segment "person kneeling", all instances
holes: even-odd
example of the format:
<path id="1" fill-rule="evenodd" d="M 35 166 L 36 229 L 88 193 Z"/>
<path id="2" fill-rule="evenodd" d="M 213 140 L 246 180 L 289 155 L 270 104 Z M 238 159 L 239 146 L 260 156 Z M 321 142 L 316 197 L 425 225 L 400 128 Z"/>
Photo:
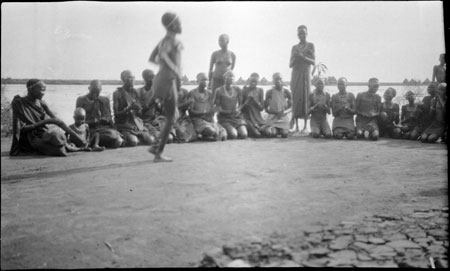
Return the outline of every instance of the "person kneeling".
<path id="1" fill-rule="evenodd" d="M 268 136 L 273 137 L 279 135 L 283 138 L 287 138 L 289 133 L 290 124 L 290 120 L 287 115 L 289 113 L 292 111 L 292 97 L 290 91 L 284 88 L 283 89 L 283 84 L 282 77 L 280 73 L 276 73 L 272 75 L 274 85 L 271 89 L 266 92 L 265 103 L 265 110 L 268 114 L 267 120 L 267 124 L 270 129 L 270 132 L 267 132 Z"/>
<path id="2" fill-rule="evenodd" d="M 213 98 L 212 91 L 206 88 L 207 77 L 205 73 L 199 73 L 197 76 L 198 87 L 194 89 L 189 92 L 188 99 L 192 101 L 188 111 L 189 112 L 189 116 L 193 123 L 196 131 L 198 135 L 199 139 L 205 140 L 218 141 L 225 141 L 227 138 L 227 134 L 225 129 L 219 124 L 214 122 L 213 118 L 214 112 L 212 105 L 212 100 Z"/>
<path id="3" fill-rule="evenodd" d="M 227 71 L 224 75 L 225 85 L 217 89 L 215 95 L 215 99 L 214 103 L 219 113 L 218 116 L 218 122 L 226 129 L 227 133 L 228 139 L 246 139 L 248 135 L 246 127 L 246 121 L 242 118 L 239 105 L 242 105 L 242 97 L 240 93 L 240 89 L 236 86 L 232 86 L 234 79 L 234 75 L 232 71 Z"/>
<path id="4" fill-rule="evenodd" d="M 439 138 L 439 137 L 443 138 L 445 133 L 446 125 L 446 106 L 445 108 L 447 96 L 446 91 L 446 83 L 440 83 L 438 87 L 438 93 L 431 102 L 430 114 L 432 121 L 431 125 L 422 133 L 421 138 L 422 143 L 435 143 Z"/>
<path id="5" fill-rule="evenodd" d="M 330 95 L 326 92 L 324 92 L 324 81 L 322 78 L 318 78 L 315 85 L 316 89 L 310 94 L 309 99 L 311 106 L 309 110 L 309 114 L 311 114 L 311 119 L 310 123 L 311 129 L 311 136 L 314 138 L 318 138 L 322 135 L 326 138 L 331 138 L 332 136 L 331 130 L 327 120 L 326 114 L 330 114 Z"/>
<path id="6" fill-rule="evenodd" d="M 347 79 L 343 77 L 338 79 L 337 85 L 339 92 L 333 95 L 331 101 L 332 112 L 334 117 L 332 125 L 333 134 L 336 139 L 341 139 L 345 137 L 349 140 L 353 140 L 355 135 L 355 126 L 354 122 L 355 106 L 355 98 L 354 94 L 346 91 Z"/>
<path id="7" fill-rule="evenodd" d="M 365 92 L 359 93 L 356 98 L 356 133 L 358 138 L 363 138 L 370 139 L 376 141 L 379 137 L 379 131 L 377 119 L 380 114 L 381 108 L 381 97 L 376 93 L 379 87 L 379 82 L 377 78 L 371 78 L 369 81 L 369 90 Z"/>
<path id="8" fill-rule="evenodd" d="M 401 138 L 401 129 L 399 123 L 399 106 L 397 103 L 393 103 L 392 100 L 396 95 L 396 90 L 393 88 L 389 88 L 384 92 L 384 97 L 385 101 L 382 105 L 381 110 L 379 121 L 380 127 L 380 137 L 390 137 L 396 139 Z"/>

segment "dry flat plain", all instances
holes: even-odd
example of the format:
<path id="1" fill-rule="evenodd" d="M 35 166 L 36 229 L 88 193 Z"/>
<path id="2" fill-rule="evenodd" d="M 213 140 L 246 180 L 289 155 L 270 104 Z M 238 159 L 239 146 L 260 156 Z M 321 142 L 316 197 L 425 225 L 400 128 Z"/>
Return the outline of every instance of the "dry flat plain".
<path id="1" fill-rule="evenodd" d="M 447 146 L 443 144 L 425 144 L 403 140 L 381 139 L 376 142 L 360 140 L 345 141 L 293 137 L 286 139 L 252 139 L 221 142 L 201 142 L 167 145 L 166 154 L 174 158 L 174 163 L 154 163 L 146 147 L 124 148 L 93 153 L 73 153 L 64 158 L 38 156 L 20 157 L 8 157 L 11 139 L 1 139 L 1 269 L 41 268 L 74 268 L 198 266 L 203 252 L 251 238 L 262 239 L 278 234 L 293 241 L 300 232 L 315 225 L 337 225 L 343 221 L 359 222 L 369 216 L 388 213 L 394 220 L 418 209 L 443 210 L 448 206 L 448 185 Z M 438 243 L 448 249 L 448 236 Z M 443 227 L 448 231 L 448 224 Z"/>

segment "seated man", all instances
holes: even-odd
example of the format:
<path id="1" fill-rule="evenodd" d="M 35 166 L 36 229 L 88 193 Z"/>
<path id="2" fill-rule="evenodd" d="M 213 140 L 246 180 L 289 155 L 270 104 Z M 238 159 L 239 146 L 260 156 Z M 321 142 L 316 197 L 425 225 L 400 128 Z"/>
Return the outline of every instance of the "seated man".
<path id="1" fill-rule="evenodd" d="M 401 134 L 401 131 L 399 127 L 399 106 L 397 103 L 393 103 L 392 100 L 396 95 L 396 90 L 393 88 L 387 88 L 383 96 L 385 100 L 382 104 L 380 116 L 379 120 L 380 136 L 385 137 L 390 137 L 396 139 L 400 138 Z"/>
<path id="2" fill-rule="evenodd" d="M 193 101 L 189 108 L 189 116 L 193 123 L 196 131 L 200 139 L 218 141 L 220 140 L 225 141 L 227 138 L 226 130 L 219 124 L 214 122 L 213 119 L 214 112 L 212 104 L 213 100 L 212 91 L 206 88 L 207 77 L 205 73 L 199 73 L 197 76 L 198 87 L 190 91 L 188 98 Z"/>
<path id="3" fill-rule="evenodd" d="M 142 76 L 144 81 L 144 86 L 138 89 L 139 103 L 142 109 L 140 115 L 146 129 L 147 129 L 151 139 L 151 144 L 156 143 L 159 139 L 161 131 L 165 123 L 165 118 L 162 105 L 159 100 L 157 101 L 154 97 L 153 80 L 155 75 L 152 70 L 147 69 L 142 72 Z M 172 129 L 169 135 L 166 143 L 171 143 L 173 140 L 173 133 L 174 135 L 176 130 Z"/>
<path id="4" fill-rule="evenodd" d="M 316 89 L 309 95 L 309 103 L 310 105 L 309 114 L 311 114 L 310 127 L 311 125 L 311 136 L 314 138 L 318 138 L 322 135 L 326 138 L 332 138 L 332 133 L 330 127 L 328 123 L 326 115 L 332 113 L 330 112 L 331 104 L 331 99 L 329 93 L 324 92 L 324 78 L 318 78 L 315 84 Z"/>
<path id="5" fill-rule="evenodd" d="M 355 133 L 354 115 L 355 113 L 355 98 L 354 94 L 346 91 L 347 79 L 343 77 L 338 79 L 337 85 L 339 92 L 332 96 L 331 103 L 332 113 L 334 117 L 332 125 L 332 131 L 336 139 L 341 139 L 345 136 L 349 140 L 354 139 Z"/>
<path id="6" fill-rule="evenodd" d="M 232 71 L 227 71 L 224 75 L 225 85 L 217 89 L 215 95 L 215 99 L 214 103 L 218 112 L 218 122 L 227 130 L 228 139 L 234 139 L 238 138 L 243 139 L 247 138 L 246 121 L 242 118 L 239 105 L 242 105 L 242 100 L 239 88 L 231 85 L 234 81 L 234 75 Z"/>
<path id="7" fill-rule="evenodd" d="M 174 141 L 180 143 L 184 143 L 196 141 L 198 139 L 196 131 L 192 122 L 187 113 L 190 106 L 193 101 L 189 97 L 189 91 L 184 88 L 179 87 L 178 91 L 177 108 L 179 113 L 179 117 L 175 123 L 173 127 L 174 131 Z"/>
<path id="8" fill-rule="evenodd" d="M 378 140 L 379 135 L 379 131 L 377 119 L 380 113 L 381 109 L 381 97 L 376 93 L 379 87 L 379 80 L 376 78 L 371 78 L 368 85 L 369 89 L 365 92 L 359 93 L 356 98 L 356 133 L 358 138 L 363 138 L 370 139 L 375 141 Z"/>
<path id="9" fill-rule="evenodd" d="M 436 96 L 437 87 L 436 83 L 433 82 L 428 85 L 427 89 L 428 95 L 423 98 L 421 103 L 419 103 L 420 110 L 420 114 L 418 122 L 418 124 L 411 133 L 410 138 L 410 139 L 415 140 L 419 139 L 427 127 L 428 128 L 431 124 L 432 122 L 430 110 L 431 110 L 431 104 L 432 99 Z"/>
<path id="10" fill-rule="evenodd" d="M 89 127 L 90 134 L 99 133 L 99 145 L 108 148 L 116 148 L 121 147 L 124 142 L 123 137 L 117 130 L 112 119 L 110 101 L 108 97 L 100 96 L 102 89 L 101 81 L 97 80 L 92 80 L 88 88 L 89 92 L 88 94 L 78 97 L 76 103 L 76 108 L 83 108 L 86 113 L 86 123 Z"/>
<path id="11" fill-rule="evenodd" d="M 265 120 L 261 117 L 261 112 L 264 108 L 264 91 L 262 88 L 258 88 L 257 85 L 259 81 L 259 75 L 256 73 L 251 73 L 249 80 L 249 85 L 244 87 L 241 92 L 243 105 L 241 106 L 242 114 L 246 121 L 247 125 L 247 129 L 250 137 L 258 138 L 262 136 L 272 136 L 272 131 L 271 127 L 267 125 Z"/>
<path id="12" fill-rule="evenodd" d="M 52 129 L 51 124 L 59 126 L 64 131 L 69 134 L 77 147 L 81 147 L 85 145 L 83 139 L 76 133 L 67 126 L 64 122 L 57 118 L 42 99 L 46 90 L 46 85 L 42 80 L 36 79 L 30 79 L 27 83 L 27 96 L 23 97 L 16 95 L 11 103 L 13 114 L 13 139 L 10 151 L 11 156 L 23 155 L 29 153 L 36 153 L 54 156 L 67 156 L 67 151 L 77 151 L 67 141 L 65 134 L 58 129 Z"/>
<path id="13" fill-rule="evenodd" d="M 157 115 L 161 113 L 161 109 L 158 104 L 153 97 L 153 90 L 152 86 L 155 75 L 152 70 L 147 69 L 142 72 L 142 77 L 144 82 L 144 86 L 138 89 L 139 103 L 142 108 L 140 116 L 151 137 L 154 142 L 159 136 L 158 124 L 154 122 L 157 116 Z"/>
<path id="14" fill-rule="evenodd" d="M 268 114 L 267 123 L 268 126 L 271 127 L 270 137 L 275 137 L 279 135 L 283 138 L 287 138 L 289 133 L 290 124 L 290 120 L 287 115 L 292 109 L 292 97 L 290 91 L 283 87 L 283 83 L 281 73 L 274 73 L 272 77 L 274 83 L 274 87 L 266 92 L 265 103 L 265 109 Z"/>
<path id="15" fill-rule="evenodd" d="M 139 102 L 139 96 L 137 91 L 134 87 L 134 77 L 130 70 L 126 70 L 121 73 L 121 79 L 123 82 L 123 86 L 118 88 L 113 94 L 113 102 L 115 123 L 118 129 L 125 137 L 125 146 L 133 147 L 139 144 L 148 145 L 154 143 L 153 139 L 150 135 L 148 130 L 144 125 L 142 120 L 139 116 L 141 113 L 142 108 Z"/>
<path id="16" fill-rule="evenodd" d="M 424 143 L 432 143 L 437 142 L 438 138 L 443 137 L 447 126 L 446 123 L 446 101 L 447 97 L 446 88 L 446 83 L 440 83 L 438 87 L 438 94 L 432 99 L 431 104 L 430 113 L 432 122 L 430 126 L 425 129 L 421 136 L 421 141 Z"/>
<path id="17" fill-rule="evenodd" d="M 402 106 L 401 113 L 401 120 L 400 118 L 401 123 L 400 127 L 402 134 L 402 139 L 407 139 L 416 140 L 420 136 L 413 133 L 417 130 L 416 128 L 419 124 L 419 118 L 421 114 L 421 108 L 415 102 L 415 94 L 411 91 L 406 91 L 405 97 L 408 102 L 408 104 Z"/>

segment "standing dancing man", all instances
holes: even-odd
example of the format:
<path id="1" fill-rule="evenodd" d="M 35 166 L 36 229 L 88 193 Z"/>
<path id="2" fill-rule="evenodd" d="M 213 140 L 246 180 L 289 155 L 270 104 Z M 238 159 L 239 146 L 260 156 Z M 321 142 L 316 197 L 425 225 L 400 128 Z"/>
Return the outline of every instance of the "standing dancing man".
<path id="1" fill-rule="evenodd" d="M 167 33 L 152 52 L 148 61 L 160 65 L 159 70 L 154 80 L 154 99 L 162 101 L 164 107 L 166 122 L 161 132 L 159 142 L 155 145 L 149 148 L 149 152 L 155 155 L 154 162 L 172 162 L 171 158 L 162 155 L 167 139 L 178 114 L 177 109 L 177 97 L 181 82 L 181 52 L 183 47 L 180 41 L 175 36 L 182 33 L 181 23 L 177 15 L 167 11 L 162 17 L 162 24 L 166 29 Z"/>

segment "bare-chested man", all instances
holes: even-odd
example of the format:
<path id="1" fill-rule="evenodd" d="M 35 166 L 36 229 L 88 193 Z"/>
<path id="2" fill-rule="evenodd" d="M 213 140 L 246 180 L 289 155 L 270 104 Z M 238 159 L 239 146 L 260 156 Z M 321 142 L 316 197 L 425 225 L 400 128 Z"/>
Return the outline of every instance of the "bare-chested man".
<path id="1" fill-rule="evenodd" d="M 123 82 L 123 86 L 118 88 L 117 90 L 113 92 L 113 101 L 115 121 L 117 128 L 125 137 L 125 146 L 133 147 L 139 144 L 148 145 L 153 144 L 153 138 L 151 137 L 140 116 L 142 108 L 139 102 L 139 96 L 137 91 L 134 87 L 134 76 L 131 71 L 126 70 L 121 73 L 121 78 Z"/>
<path id="2" fill-rule="evenodd" d="M 76 108 L 83 108 L 86 113 L 86 122 L 89 126 L 89 130 L 91 135 L 95 133 L 99 133 L 99 145 L 109 148 L 116 148 L 121 147 L 124 143 L 123 135 L 118 132 L 112 119 L 110 101 L 108 97 L 100 96 L 102 89 L 101 81 L 97 80 L 92 80 L 88 88 L 89 92 L 88 94 L 78 97 L 76 103 Z"/>
<path id="3" fill-rule="evenodd" d="M 181 84 L 181 52 L 183 48 L 182 43 L 175 37 L 182 32 L 181 23 L 177 15 L 167 11 L 162 17 L 162 23 L 166 30 L 166 34 L 153 51 L 150 56 L 149 61 L 161 65 L 154 81 L 154 96 L 156 101 L 161 101 L 163 104 L 166 120 L 160 135 L 159 143 L 149 148 L 149 152 L 155 155 L 154 162 L 172 162 L 171 158 L 162 155 L 166 143 L 173 125 L 176 120 L 178 91 Z"/>
<path id="4" fill-rule="evenodd" d="M 368 83 L 369 90 L 365 92 L 358 93 L 356 100 L 356 134 L 358 138 L 362 138 L 362 137 L 376 141 L 379 137 L 379 129 L 377 120 L 380 114 L 382 105 L 381 98 L 377 93 L 379 86 L 379 80 L 376 78 L 371 78 Z"/>

